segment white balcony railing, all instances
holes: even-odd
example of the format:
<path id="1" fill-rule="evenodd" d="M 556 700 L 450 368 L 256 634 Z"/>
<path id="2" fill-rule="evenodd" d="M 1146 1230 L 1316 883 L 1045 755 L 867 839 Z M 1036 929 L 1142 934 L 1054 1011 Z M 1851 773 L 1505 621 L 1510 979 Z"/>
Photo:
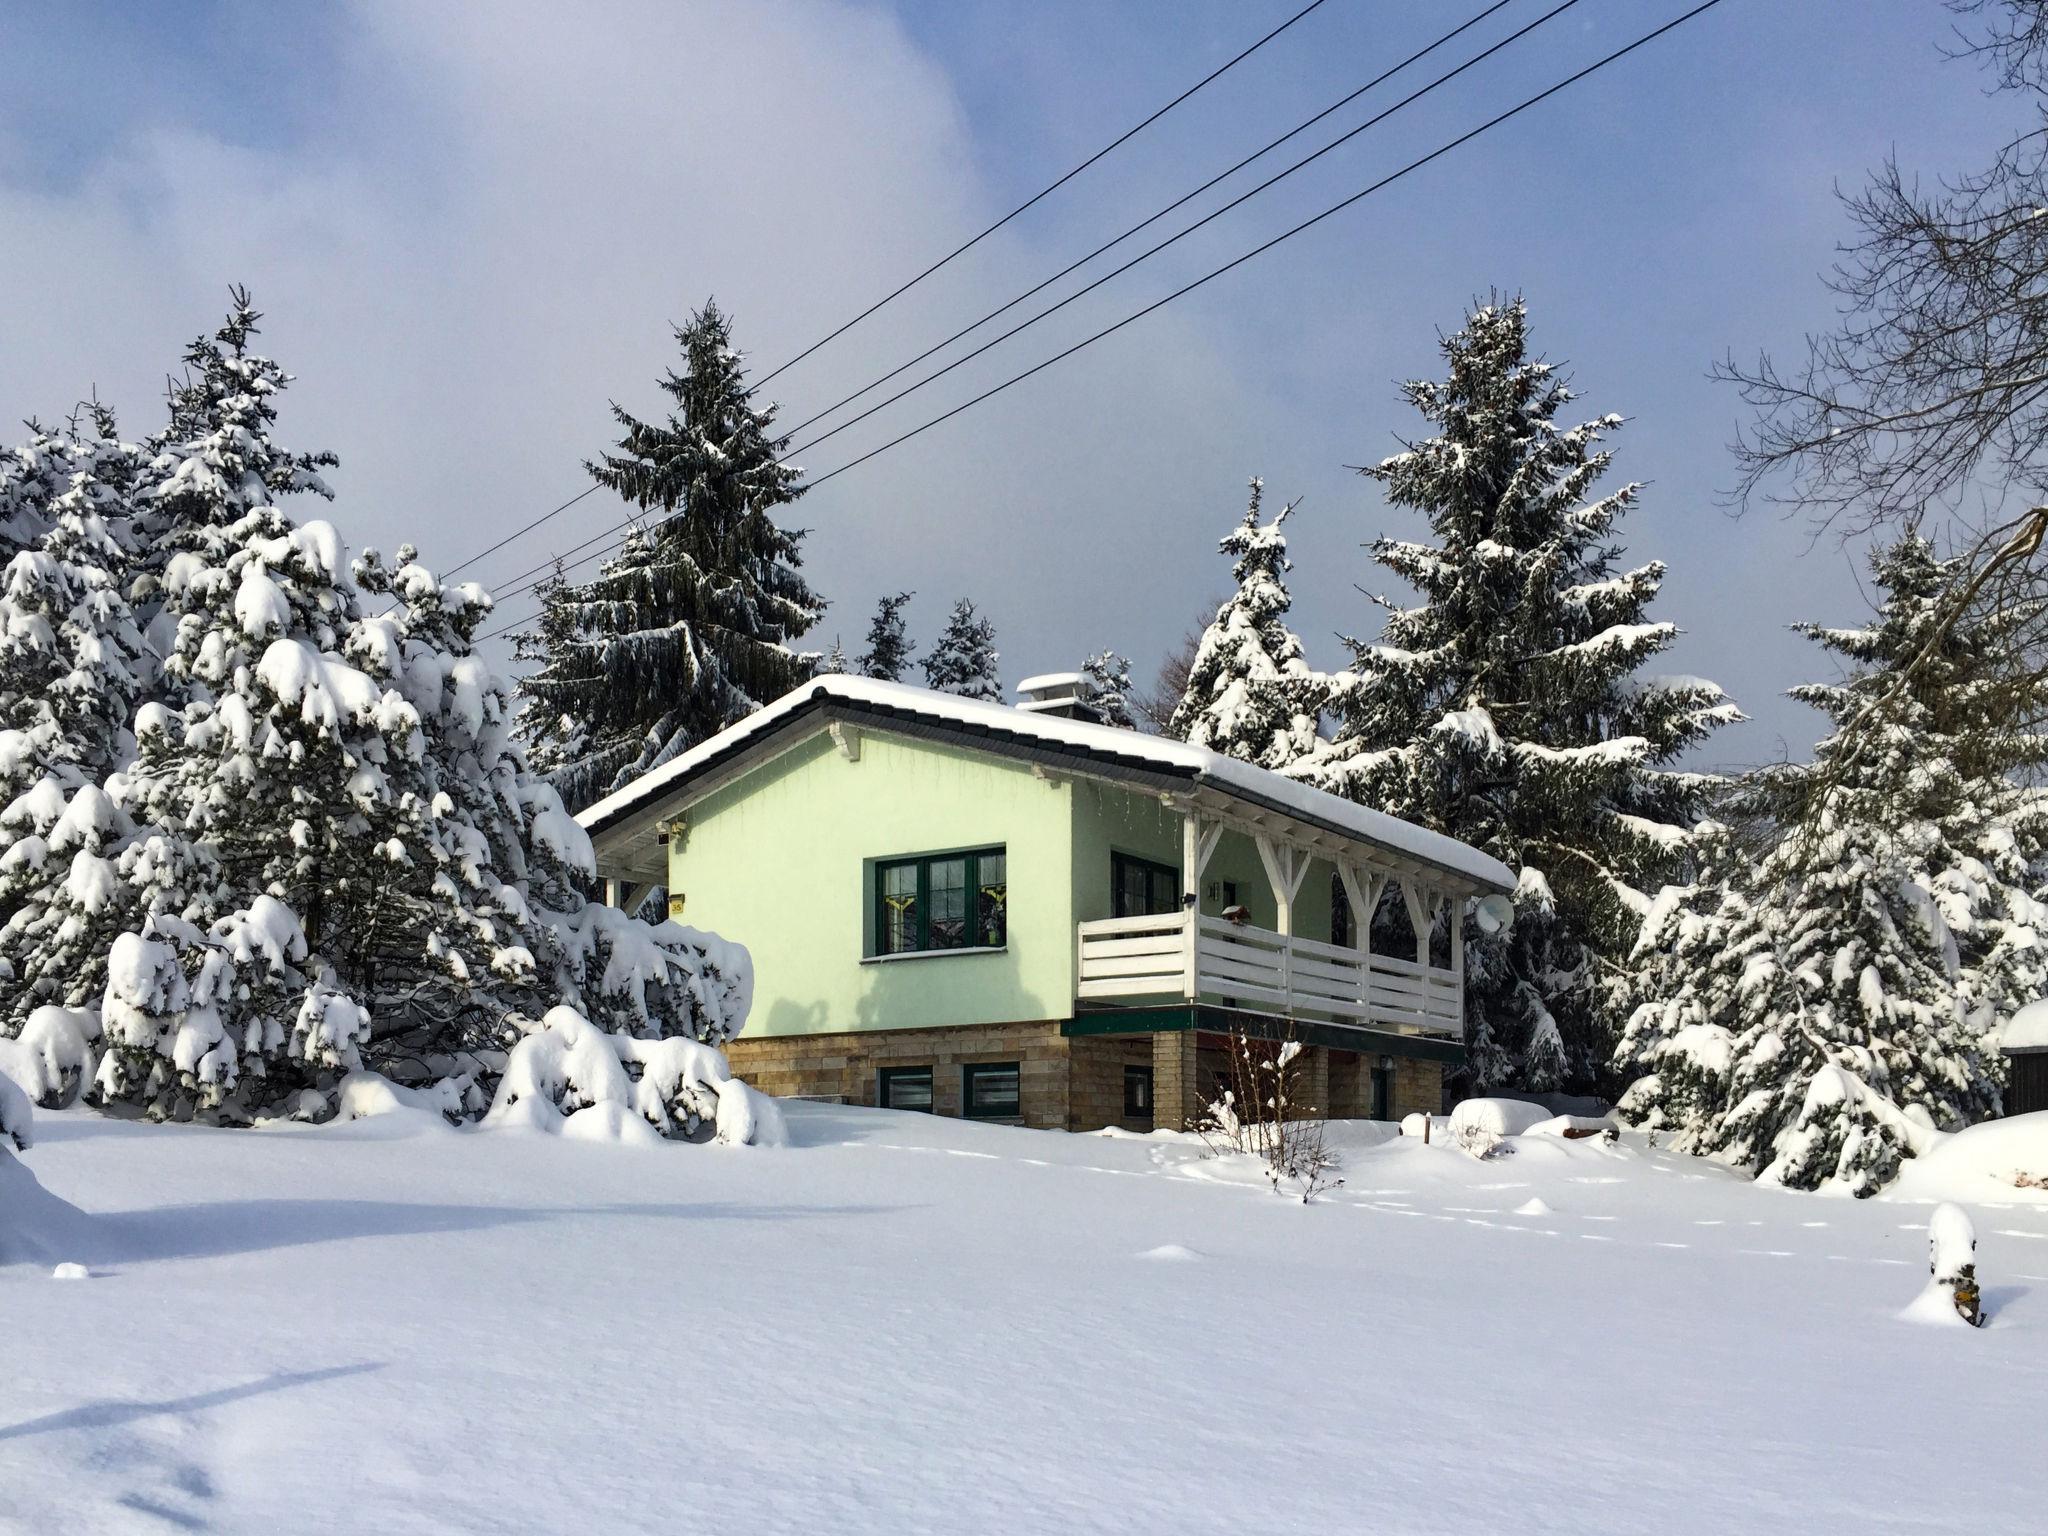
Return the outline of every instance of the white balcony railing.
<path id="1" fill-rule="evenodd" d="M 1462 978 L 1456 970 L 1359 951 L 1191 913 L 1092 921 L 1079 924 L 1079 998 L 1096 1002 L 1169 997 L 1297 1017 L 1325 1019 L 1395 1030 L 1462 1035 Z"/>

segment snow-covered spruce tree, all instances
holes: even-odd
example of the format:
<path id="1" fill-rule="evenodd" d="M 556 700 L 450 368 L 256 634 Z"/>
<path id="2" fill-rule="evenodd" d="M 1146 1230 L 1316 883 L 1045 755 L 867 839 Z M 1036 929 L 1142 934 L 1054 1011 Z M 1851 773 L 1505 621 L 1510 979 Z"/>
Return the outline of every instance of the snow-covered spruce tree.
<path id="1" fill-rule="evenodd" d="M 101 433 L 72 439 L 67 455 L 69 482 L 41 514 L 46 530 L 0 570 L 0 732 L 19 732 L 33 747 L 44 771 L 61 769 L 72 783 L 98 777 L 127 755 L 126 732 L 131 711 L 149 681 L 144 644 L 125 595 L 135 554 L 127 541 L 127 499 L 137 468 L 137 449 L 118 440 L 110 417 L 100 416 Z M 11 783 L 18 756 L 6 752 L 0 784 Z"/>
<path id="2" fill-rule="evenodd" d="M 1724 838 L 1707 839 L 1698 879 L 1660 894 L 1637 948 L 1637 999 L 1616 1062 L 1634 1080 L 1622 1107 L 1641 1124 L 1672 1133 L 1680 1149 L 1715 1155 L 1796 1188 L 1834 1185 L 1865 1196 L 1884 1186 L 1934 1129 L 1953 1129 L 1997 1110 L 1996 1058 L 1987 1037 L 2001 1016 L 2048 988 L 2048 912 L 2032 893 L 2048 838 L 2048 804 L 2012 772 L 2041 760 L 2042 742 L 2022 730 L 1999 649 L 2018 617 L 2008 612 L 1966 616 L 1940 632 L 1966 562 L 1941 560 L 1926 539 L 1911 532 L 1872 560 L 1883 599 L 1874 622 L 1862 628 L 1796 627 L 1849 664 L 1845 681 L 1793 689 L 1837 725 L 1809 763 L 1770 770 L 1745 788 L 1789 829 L 1759 865 Z"/>
<path id="3" fill-rule="evenodd" d="M 24 548 L 34 545 L 48 526 L 49 507 L 68 485 L 74 469 L 76 434 L 45 426 L 33 419 L 25 423 L 29 434 L 28 441 L 0 451 L 0 565 Z"/>
<path id="4" fill-rule="evenodd" d="M 817 675 L 846 675 L 852 671 L 853 663 L 846 654 L 839 639 L 835 637 L 833 644 L 817 664 Z"/>
<path id="5" fill-rule="evenodd" d="M 1091 690 L 1091 704 L 1104 723 L 1127 729 L 1138 728 L 1130 702 L 1135 689 L 1131 676 L 1129 660 L 1113 650 L 1106 650 L 1089 656 L 1082 669 Z"/>
<path id="6" fill-rule="evenodd" d="M 1670 766 L 1682 751 L 1740 714 L 1712 682 L 1640 673 L 1675 641 L 1676 626 L 1647 617 L 1665 571 L 1658 561 L 1624 570 L 1614 528 L 1639 495 L 1635 484 L 1594 497 L 1611 458 L 1601 441 L 1622 424 L 1619 415 L 1562 427 L 1556 417 L 1575 397 L 1550 366 L 1529 356 L 1526 309 L 1518 300 L 1481 306 L 1441 345 L 1449 376 L 1406 384 L 1403 393 L 1436 433 L 1362 472 L 1383 484 L 1389 502 L 1426 518 L 1433 543 L 1379 537 L 1372 557 L 1421 598 L 1413 607 L 1380 598 L 1388 614 L 1378 643 L 1351 641 L 1353 667 L 1327 681 L 1336 737 L 1293 771 L 1322 787 L 1457 837 L 1500 858 L 1520 873 L 1512 928 L 1468 947 L 1467 1040 L 1474 1088 L 1595 1089 L 1605 1087 L 1615 1031 L 1613 991 L 1651 892 L 1676 875 L 1706 783 Z"/>
<path id="7" fill-rule="evenodd" d="M 1283 525 L 1295 506 L 1288 503 L 1268 522 L 1262 521 L 1263 481 L 1252 478 L 1246 515 L 1220 542 L 1220 550 L 1232 559 L 1236 590 L 1222 604 L 1198 642 L 1183 695 L 1166 730 L 1169 736 L 1269 769 L 1286 768 L 1314 750 L 1318 714 L 1316 680 L 1305 659 L 1302 644 L 1284 622 L 1292 601 L 1284 578 L 1291 567 Z"/>
<path id="8" fill-rule="evenodd" d="M 376 650 L 420 721 L 422 749 L 415 763 L 401 764 L 404 864 L 378 898 L 377 910 L 356 917 L 350 971 L 381 1020 L 372 1056 L 382 1071 L 415 1080 L 459 1070 L 512 1041 L 509 1014 L 534 1019 L 565 1003 L 602 1028 L 717 1042 L 736 1028 L 734 988 L 744 979 L 731 954 L 710 937 L 670 924 L 651 926 L 581 895 L 593 873 L 591 846 L 551 786 L 528 771 L 516 749 L 507 687 L 473 651 L 474 635 L 491 608 L 478 586 L 440 582 L 407 545 L 389 570 L 374 550 L 357 559 L 354 572 L 362 589 L 393 601 L 390 614 L 363 626 L 363 648 Z"/>
<path id="9" fill-rule="evenodd" d="M 235 288 L 226 322 L 213 336 L 196 338 L 184 354 L 185 375 L 170 388 L 168 426 L 148 440 L 153 453 L 134 484 L 131 544 L 140 553 L 131 599 L 155 653 L 168 658 L 179 646 L 177 607 L 165 612 L 164 583 L 169 568 L 183 561 L 218 566 L 223 531 L 257 508 L 275 506 L 301 491 L 333 498 L 319 472 L 339 462 L 331 452 L 291 453 L 272 438 L 279 396 L 292 380 L 276 362 L 249 350 L 261 318 L 245 289 Z M 189 697 L 187 682 L 168 667 L 162 676 L 165 700 L 177 708 Z"/>
<path id="10" fill-rule="evenodd" d="M 599 721 L 579 712 L 582 702 L 603 694 L 605 648 L 584 642 L 579 600 L 558 563 L 555 571 L 535 588 L 541 609 L 534 628 L 515 636 L 515 656 L 530 667 L 517 686 L 522 703 L 516 728 L 530 768 L 557 788 L 566 800 L 581 804 L 600 798 L 622 770 L 638 756 L 646 739 L 644 727 L 626 714 L 614 712 Z M 608 573 L 614 560 L 630 567 L 645 563 L 649 541 L 644 528 L 628 529 L 619 554 L 605 561 L 600 574 Z"/>
<path id="11" fill-rule="evenodd" d="M 594 478 L 651 517 L 648 526 L 590 582 L 557 594 L 569 620 L 544 669 L 522 684 L 541 734 L 565 719 L 595 742 L 635 736 L 640 744 L 628 760 L 586 750 L 586 772 L 557 771 L 553 782 L 575 809 L 714 734 L 805 680 L 816 661 L 789 648 L 825 611 L 799 573 L 802 532 L 779 527 L 772 514 L 801 495 L 801 471 L 778 462 L 788 440 L 772 435 L 775 409 L 752 402 L 726 316 L 709 303 L 676 332 L 685 363 L 660 383 L 675 405 L 665 422 L 645 423 L 614 404 L 623 433 L 615 450 L 588 466 Z"/>
<path id="12" fill-rule="evenodd" d="M 992 622 L 978 615 L 973 602 L 964 598 L 955 603 L 946 624 L 922 664 L 927 687 L 983 701 L 1002 702 L 1003 694 Z"/>
<path id="13" fill-rule="evenodd" d="M 913 646 L 908 637 L 902 611 L 914 594 L 908 591 L 881 598 L 867 634 L 867 648 L 854 662 L 861 675 L 885 681 L 901 681 L 912 659 Z"/>
<path id="14" fill-rule="evenodd" d="M 109 415 L 95 409 L 91 435 L 72 434 L 66 453 L 71 483 L 49 504 L 42 536 L 0 572 L 0 974 L 15 979 L 0 1002 L 0 1031 L 17 1027 L 42 1003 L 81 1006 L 90 1001 L 93 973 L 126 912 L 111 858 L 132 828 L 99 783 L 132 752 L 129 716 L 149 677 L 147 658 L 125 596 L 131 553 L 125 542 L 125 496 L 136 462 L 136 449 L 117 440 Z"/>

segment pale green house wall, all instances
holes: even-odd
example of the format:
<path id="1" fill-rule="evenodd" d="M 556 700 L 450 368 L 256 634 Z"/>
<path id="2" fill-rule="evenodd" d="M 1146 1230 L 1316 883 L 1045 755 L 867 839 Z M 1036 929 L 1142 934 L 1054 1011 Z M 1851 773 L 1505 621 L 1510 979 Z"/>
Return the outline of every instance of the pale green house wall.
<path id="1" fill-rule="evenodd" d="M 1112 916 L 1111 855 L 1118 850 L 1178 868 L 1182 851 L 1182 820 L 1153 796 L 1095 780 L 1036 777 L 1026 765 L 908 738 L 863 733 L 858 761 L 848 761 L 823 732 L 699 801 L 686 812 L 687 832 L 669 847 L 669 891 L 683 898 L 682 918 L 748 947 L 757 985 L 747 1038 L 1065 1019 L 1074 1012 L 1077 923 Z M 872 867 L 879 860 L 999 845 L 1008 851 L 1008 941 L 1006 949 L 872 960 Z M 1209 888 L 1231 880 L 1256 926 L 1275 927 L 1275 904 L 1254 842 L 1233 830 L 1221 838 L 1204 877 L 1202 907 L 1213 916 L 1224 904 Z M 1320 940 L 1329 937 L 1329 869 L 1317 860 L 1296 899 L 1295 933 Z"/>
<path id="2" fill-rule="evenodd" d="M 686 836 L 669 844 L 670 890 L 684 897 L 682 918 L 746 945 L 753 957 L 757 991 L 745 1036 L 806 1034 L 1067 1018 L 1075 995 L 1076 940 L 1072 912 L 1072 784 L 1040 780 L 1024 765 L 903 738 L 862 734 L 858 761 L 847 761 L 823 733 L 715 792 L 688 810 Z M 869 961 L 871 866 L 876 860 L 996 845 L 1007 849 L 1008 942 L 1005 950 Z"/>

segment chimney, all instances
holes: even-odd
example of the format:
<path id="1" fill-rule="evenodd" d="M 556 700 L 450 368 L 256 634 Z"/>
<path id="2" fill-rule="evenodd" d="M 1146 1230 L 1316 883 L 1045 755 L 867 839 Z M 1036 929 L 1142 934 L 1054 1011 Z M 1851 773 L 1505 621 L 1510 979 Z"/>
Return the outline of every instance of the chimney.
<path id="1" fill-rule="evenodd" d="M 1045 674 L 1025 679 L 1018 687 L 1019 698 L 1016 707 L 1023 711 L 1095 723 L 1101 723 L 1101 717 L 1092 704 L 1093 688 L 1087 677 L 1078 671 Z"/>

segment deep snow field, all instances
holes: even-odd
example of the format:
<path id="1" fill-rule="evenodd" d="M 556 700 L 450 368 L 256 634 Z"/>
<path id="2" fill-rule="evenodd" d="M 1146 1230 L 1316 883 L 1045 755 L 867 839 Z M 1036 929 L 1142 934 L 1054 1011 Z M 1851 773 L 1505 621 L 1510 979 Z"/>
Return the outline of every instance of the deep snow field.
<path id="1" fill-rule="evenodd" d="M 1346 1127 L 1344 1186 L 1304 1208 L 1179 1137 L 1067 1136 L 878 1111 L 788 1104 L 789 1147 L 595 1145 L 519 1132 L 454 1132 L 413 1113 L 324 1128 L 213 1131 L 44 1112 L 12 1182 L 20 1217 L 28 1172 L 91 1215 L 35 1214 L 92 1277 L 59 1282 L 46 1262 L 0 1265 L 0 1527 L 9 1532 L 1121 1532 L 2040 1532 L 2048 1520 L 2048 1198 L 1981 1178 L 1865 1203 L 1761 1189 L 1717 1167 L 1643 1147 L 1521 1137 L 1497 1160 Z M 1913 1194 L 1970 1196 L 1990 1323 L 1981 1333 L 1901 1321 L 1925 1277 L 1925 1206 Z"/>

